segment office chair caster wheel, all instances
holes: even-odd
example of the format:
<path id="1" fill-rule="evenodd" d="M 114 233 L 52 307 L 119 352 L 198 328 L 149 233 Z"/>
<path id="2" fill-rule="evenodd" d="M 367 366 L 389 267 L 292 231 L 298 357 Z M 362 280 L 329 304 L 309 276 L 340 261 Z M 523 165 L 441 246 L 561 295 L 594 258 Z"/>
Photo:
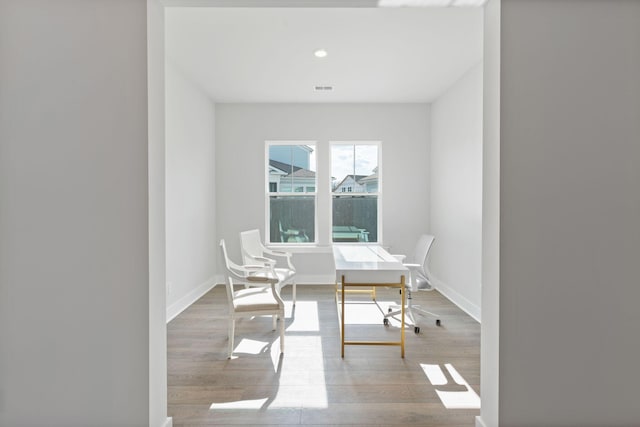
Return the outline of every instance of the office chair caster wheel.
<path id="1" fill-rule="evenodd" d="M 441 321 L 442 320 L 438 319 L 436 321 L 436 326 L 441 326 Z"/>
<path id="2" fill-rule="evenodd" d="M 415 334 L 419 334 L 420 332 L 420 327 L 416 326 L 415 328 L 414 326 L 414 332 Z"/>
<path id="3" fill-rule="evenodd" d="M 390 325 L 389 324 L 389 320 L 388 318 L 384 318 L 383 320 L 383 324 L 386 326 Z"/>

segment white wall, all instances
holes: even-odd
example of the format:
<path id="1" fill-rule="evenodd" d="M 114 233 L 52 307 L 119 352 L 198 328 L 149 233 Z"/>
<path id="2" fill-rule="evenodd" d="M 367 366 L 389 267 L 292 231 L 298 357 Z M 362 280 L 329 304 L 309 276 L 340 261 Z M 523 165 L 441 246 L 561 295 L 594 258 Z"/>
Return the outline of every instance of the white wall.
<path id="1" fill-rule="evenodd" d="M 482 274 L 481 297 L 482 316 L 481 333 L 481 416 L 477 418 L 478 427 L 498 427 L 499 403 L 499 267 L 500 253 L 499 241 L 500 221 L 500 14 L 501 0 L 490 0 L 485 5 L 484 16 L 483 65 L 483 120 L 482 211 Z"/>
<path id="2" fill-rule="evenodd" d="M 383 219 L 383 243 L 392 247 L 393 252 L 410 251 L 415 244 L 417 234 L 428 231 L 429 217 L 429 106 L 425 104 L 218 104 L 216 108 L 216 169 L 217 225 L 219 237 L 227 240 L 231 256 L 238 259 L 240 255 L 238 232 L 251 228 L 259 228 L 264 238 L 265 210 L 264 183 L 265 140 L 317 140 L 318 175 L 319 185 L 329 180 L 329 141 L 361 140 L 382 141 Z M 333 280 L 334 269 L 329 247 L 330 200 L 327 192 L 318 202 L 319 222 L 317 231 L 324 254 L 295 254 L 294 259 L 300 275 L 300 283 L 318 280 Z"/>
<path id="3" fill-rule="evenodd" d="M 215 284 L 216 263 L 218 252 L 215 225 L 216 218 L 215 205 L 215 163 L 214 148 L 215 110 L 213 102 L 172 63 L 169 50 L 166 65 L 166 245 L 167 254 L 166 275 L 168 293 L 167 298 L 167 314 L 170 319 L 192 303 Z"/>
<path id="4" fill-rule="evenodd" d="M 640 291 L 638 271 L 640 260 L 640 75 L 640 1 L 556 1 L 502 1 L 501 114 L 500 347 L 500 424 L 507 426 L 638 426 L 640 411 L 638 400 L 640 345 L 638 329 L 640 322 Z"/>
<path id="5" fill-rule="evenodd" d="M 4 1 L 0 3 L 0 324 L 0 425 L 23 425 L 147 425 L 149 408 L 147 233 L 146 82 L 146 35 L 144 1 Z M 638 29 L 640 3 L 632 1 L 519 1 L 503 3 L 502 146 L 500 288 L 500 415 L 504 425 L 634 425 L 640 417 L 635 386 L 639 381 L 637 327 L 640 323 L 636 266 L 640 257 L 638 144 L 640 107 Z M 485 355 L 487 307 L 484 297 L 488 277 L 493 285 L 499 274 L 483 267 L 483 414 L 490 398 L 485 392 L 487 365 L 496 359 L 496 354 Z M 501 150 L 493 142 L 489 161 Z"/>
<path id="6" fill-rule="evenodd" d="M 147 66 L 146 1 L 95 0 L 90 2 L 35 0 L 4 0 L 0 5 L 0 240 L 0 426 L 86 426 L 90 425 L 147 426 L 149 421 L 149 247 L 147 127 Z"/>
<path id="7" fill-rule="evenodd" d="M 148 74 L 148 116 L 149 140 L 148 144 L 149 186 L 149 426 L 153 427 L 168 426 L 171 420 L 167 418 L 167 377 L 166 278 L 166 258 L 165 193 L 165 86 L 164 7 L 161 0 L 147 0 L 147 32 L 148 50 L 147 54 Z"/>
<path id="8" fill-rule="evenodd" d="M 481 295 L 482 197 L 482 63 L 478 63 L 432 104 L 431 113 L 431 224 L 430 231 L 436 238 L 431 252 L 430 267 L 436 288 L 480 321 Z"/>

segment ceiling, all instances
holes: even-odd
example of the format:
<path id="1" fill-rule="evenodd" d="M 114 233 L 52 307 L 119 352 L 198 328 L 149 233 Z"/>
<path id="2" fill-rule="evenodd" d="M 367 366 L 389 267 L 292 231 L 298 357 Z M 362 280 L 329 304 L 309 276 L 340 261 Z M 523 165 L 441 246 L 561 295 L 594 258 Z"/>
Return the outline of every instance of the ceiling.
<path id="1" fill-rule="evenodd" d="M 224 103 L 239 102 L 354 102 L 431 102 L 453 84 L 468 70 L 482 60 L 482 8 L 258 8 L 168 7 L 166 11 L 165 29 L 167 62 L 204 90 L 216 102 Z M 316 58 L 313 53 L 319 47 L 329 52 L 325 58 Z M 315 91 L 315 86 L 331 86 L 332 90 Z"/>

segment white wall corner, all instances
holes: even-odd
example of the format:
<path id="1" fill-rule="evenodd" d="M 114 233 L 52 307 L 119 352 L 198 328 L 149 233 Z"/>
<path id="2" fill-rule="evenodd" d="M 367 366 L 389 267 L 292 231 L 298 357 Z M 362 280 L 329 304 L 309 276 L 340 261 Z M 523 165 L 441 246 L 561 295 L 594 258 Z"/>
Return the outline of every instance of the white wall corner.
<path id="1" fill-rule="evenodd" d="M 215 275 L 210 278 L 174 303 L 167 308 L 166 321 L 168 323 L 172 320 L 179 314 L 195 302 L 210 290 L 218 283 L 223 283 L 223 277 Z"/>
<path id="2" fill-rule="evenodd" d="M 476 416 L 475 421 L 475 427 L 487 427 L 483 420 L 481 416 Z"/>
<path id="3" fill-rule="evenodd" d="M 481 324 L 481 309 L 479 305 L 474 304 L 458 292 L 435 276 L 431 275 L 431 277 L 434 283 L 434 287 L 443 295 L 461 309 Z"/>

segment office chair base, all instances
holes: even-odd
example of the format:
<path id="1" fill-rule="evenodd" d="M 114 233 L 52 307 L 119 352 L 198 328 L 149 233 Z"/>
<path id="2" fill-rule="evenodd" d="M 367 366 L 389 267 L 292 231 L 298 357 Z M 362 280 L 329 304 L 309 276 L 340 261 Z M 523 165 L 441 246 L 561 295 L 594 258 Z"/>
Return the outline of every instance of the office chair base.
<path id="1" fill-rule="evenodd" d="M 416 334 L 420 332 L 420 328 L 415 324 L 417 323 L 414 314 L 414 312 L 423 316 L 431 316 L 436 318 L 435 325 L 439 327 L 442 326 L 440 318 L 435 314 L 425 310 L 421 309 L 420 306 L 413 306 L 409 305 L 405 308 L 405 312 L 410 321 L 414 326 L 414 331 Z M 388 313 L 384 315 L 384 325 L 389 325 L 388 318 L 393 317 L 402 313 L 396 306 L 388 307 Z"/>

